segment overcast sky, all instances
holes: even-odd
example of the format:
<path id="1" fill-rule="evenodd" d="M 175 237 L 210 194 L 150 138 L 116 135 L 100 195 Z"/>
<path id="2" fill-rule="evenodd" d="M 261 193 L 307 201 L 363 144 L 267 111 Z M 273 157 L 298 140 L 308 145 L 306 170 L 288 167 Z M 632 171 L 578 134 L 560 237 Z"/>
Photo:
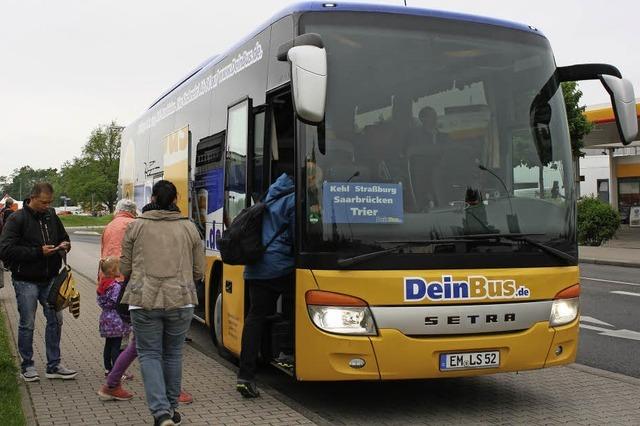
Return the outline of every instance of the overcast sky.
<path id="1" fill-rule="evenodd" d="M 152 0 L 1 0 L 0 25 L 0 176 L 10 174 L 14 169 L 27 164 L 35 168 L 58 167 L 79 154 L 94 127 L 114 120 L 123 125 L 130 123 L 160 94 L 203 60 L 231 45 L 292 1 L 283 0 L 236 1 L 190 0 L 172 1 Z M 543 31 L 551 42 L 558 65 L 588 62 L 613 63 L 634 85 L 640 98 L 640 58 L 637 45 L 640 35 L 637 19 L 640 14 L 640 1 L 552 0 L 520 1 L 502 0 L 407 0 L 408 5 L 491 16 L 532 25 Z M 608 96 L 598 83 L 581 83 L 586 105 L 608 102 Z M 376 1 L 401 5 L 403 1 Z"/>

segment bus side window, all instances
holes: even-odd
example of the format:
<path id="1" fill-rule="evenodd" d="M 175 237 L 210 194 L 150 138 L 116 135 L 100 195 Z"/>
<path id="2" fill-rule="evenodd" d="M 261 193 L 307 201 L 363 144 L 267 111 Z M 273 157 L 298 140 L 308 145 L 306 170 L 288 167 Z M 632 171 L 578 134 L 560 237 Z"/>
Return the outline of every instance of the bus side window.
<path id="1" fill-rule="evenodd" d="M 266 121 L 265 123 L 266 112 L 264 108 L 254 114 L 254 122 L 252 157 L 252 166 L 251 199 L 251 204 L 257 202 L 266 189 L 264 183 L 265 166 L 264 162 L 265 140 Z"/>
<path id="2" fill-rule="evenodd" d="M 225 169 L 225 221 L 227 225 L 230 224 L 240 211 L 246 207 L 247 165 L 247 150 L 249 131 L 249 120 L 250 100 L 247 99 L 229 108 L 228 112 L 227 131 L 227 151 Z"/>
<path id="3" fill-rule="evenodd" d="M 270 174 L 270 183 L 274 182 L 283 172 L 293 174 L 294 154 L 294 119 L 293 104 L 290 91 L 277 96 L 271 101 L 272 121 L 271 137 L 272 153 L 272 162 Z"/>

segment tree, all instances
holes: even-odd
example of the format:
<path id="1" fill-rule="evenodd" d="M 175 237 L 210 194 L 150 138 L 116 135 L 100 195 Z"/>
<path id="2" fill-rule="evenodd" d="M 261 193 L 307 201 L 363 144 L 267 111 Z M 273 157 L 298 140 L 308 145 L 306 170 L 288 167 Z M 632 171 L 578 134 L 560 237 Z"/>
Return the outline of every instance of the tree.
<path id="1" fill-rule="evenodd" d="M 581 151 L 584 137 L 591 131 L 593 124 L 588 120 L 584 114 L 585 106 L 580 106 L 579 101 L 583 94 L 579 89 L 576 82 L 563 82 L 561 85 L 564 98 L 567 115 L 571 146 L 572 155 L 574 162 L 576 174 L 576 182 L 579 175 L 578 162 L 578 158 L 584 155 Z M 514 134 L 514 164 L 520 165 L 530 168 L 538 167 L 539 174 L 538 179 L 539 179 L 540 197 L 544 198 L 544 167 L 549 166 L 549 160 L 544 160 L 540 158 L 541 153 L 537 149 L 530 131 L 519 134 Z M 551 167 L 555 167 L 552 163 Z"/>
<path id="2" fill-rule="evenodd" d="M 30 166 L 24 166 L 14 170 L 10 176 L 9 179 L 5 178 L 2 188 L 2 192 L 10 195 L 20 201 L 27 198 L 33 185 L 39 182 L 48 182 L 53 185 L 54 191 L 58 192 L 59 185 L 58 172 L 56 168 L 40 169 L 34 169 Z M 57 205 L 58 200 L 54 197 L 54 205 Z"/>
<path id="3" fill-rule="evenodd" d="M 574 178 L 576 187 L 577 195 L 580 196 L 580 187 L 579 183 L 580 179 L 580 172 L 579 159 L 585 155 L 581 150 L 584 146 L 583 139 L 593 129 L 593 124 L 588 120 L 584 114 L 585 106 L 580 106 L 579 101 L 583 94 L 579 89 L 576 82 L 566 82 L 562 84 L 562 88 L 566 106 L 574 167 L 575 176 Z"/>
<path id="4" fill-rule="evenodd" d="M 576 82 L 564 82 L 561 83 L 567 114 L 572 152 L 574 159 L 585 155 L 580 151 L 584 147 L 583 139 L 593 129 L 593 124 L 585 117 L 584 112 L 586 107 L 578 104 L 583 94 Z"/>
<path id="5" fill-rule="evenodd" d="M 93 130 L 89 139 L 83 148 L 81 156 L 65 163 L 62 168 L 61 175 L 62 186 L 67 195 L 80 202 L 97 202 L 106 204 L 109 210 L 113 211 L 117 198 L 117 187 L 122 127 L 118 126 L 114 121 L 108 125 L 100 126 Z"/>

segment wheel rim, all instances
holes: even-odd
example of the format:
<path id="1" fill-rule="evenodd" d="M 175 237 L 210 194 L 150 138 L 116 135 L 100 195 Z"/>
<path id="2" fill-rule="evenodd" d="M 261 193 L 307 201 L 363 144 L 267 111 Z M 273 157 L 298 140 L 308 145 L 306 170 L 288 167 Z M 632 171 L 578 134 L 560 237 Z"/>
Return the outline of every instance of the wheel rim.
<path id="1" fill-rule="evenodd" d="M 223 294 L 219 293 L 216 299 L 214 311 L 214 331 L 217 342 L 219 344 L 221 343 L 222 335 L 222 295 Z"/>

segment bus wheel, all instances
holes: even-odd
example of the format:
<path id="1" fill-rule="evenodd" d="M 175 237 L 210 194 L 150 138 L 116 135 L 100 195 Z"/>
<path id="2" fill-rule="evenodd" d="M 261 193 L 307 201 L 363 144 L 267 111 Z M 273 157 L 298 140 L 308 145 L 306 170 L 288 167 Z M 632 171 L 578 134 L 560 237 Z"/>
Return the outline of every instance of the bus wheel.
<path id="1" fill-rule="evenodd" d="M 213 312 L 213 324 L 212 328 L 214 344 L 219 347 L 222 341 L 222 294 L 219 290 L 215 300 Z"/>
<path id="2" fill-rule="evenodd" d="M 217 349 L 219 355 L 224 358 L 233 362 L 237 362 L 232 353 L 225 348 L 222 342 L 223 337 L 222 334 L 222 294 L 220 285 L 216 285 L 214 288 L 214 292 L 212 299 L 215 302 L 211 305 L 210 318 L 210 332 L 212 340 Z"/>

